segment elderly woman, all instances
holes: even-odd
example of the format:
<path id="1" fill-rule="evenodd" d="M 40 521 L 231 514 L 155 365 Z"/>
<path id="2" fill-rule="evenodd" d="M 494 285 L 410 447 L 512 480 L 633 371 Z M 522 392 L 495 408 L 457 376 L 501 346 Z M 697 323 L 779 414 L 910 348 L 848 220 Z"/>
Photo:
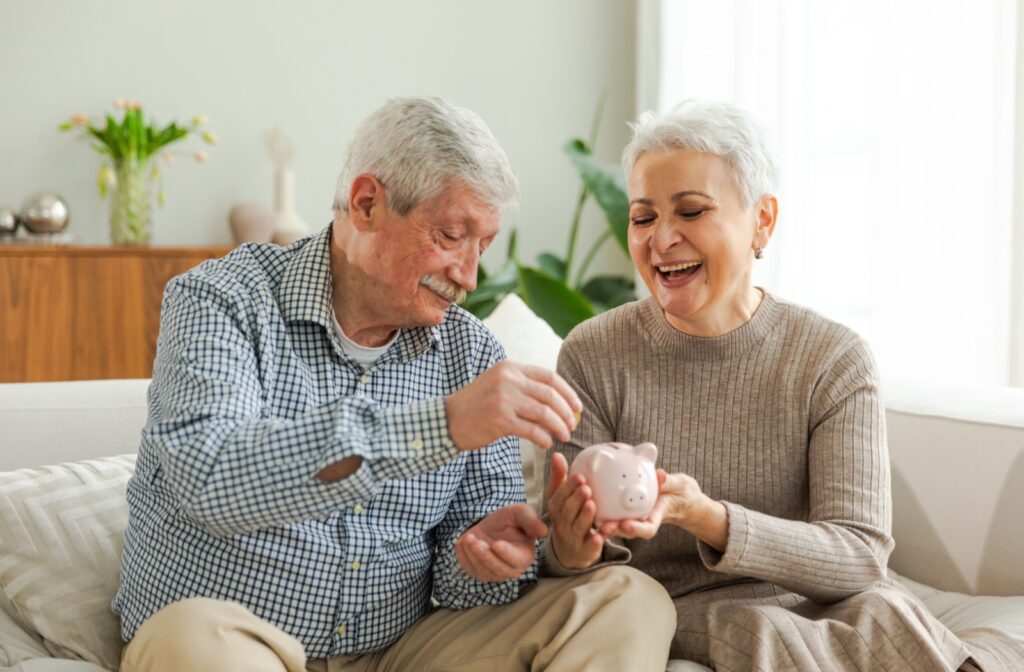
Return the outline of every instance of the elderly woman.
<path id="1" fill-rule="evenodd" d="M 548 509 L 555 531 L 543 550 L 547 572 L 566 575 L 609 563 L 628 563 L 662 582 L 675 601 L 679 620 L 671 654 L 727 670 L 877 670 L 1024 669 L 1024 652 L 1006 636 L 990 630 L 953 634 L 914 598 L 887 578 L 887 559 L 892 549 L 889 465 L 876 367 L 865 341 L 849 329 L 752 285 L 752 264 L 764 254 L 776 225 L 775 166 L 759 132 L 741 110 L 724 104 L 686 103 L 668 114 L 643 116 L 624 155 L 630 198 L 629 248 L 632 260 L 652 295 L 587 321 L 568 335 L 557 368 L 579 393 L 585 408 L 579 427 L 548 463 Z M 595 503 L 582 476 L 567 477 L 566 464 L 585 446 L 606 441 L 655 443 L 660 448 L 660 496 L 646 521 L 609 523 L 594 531 Z"/>

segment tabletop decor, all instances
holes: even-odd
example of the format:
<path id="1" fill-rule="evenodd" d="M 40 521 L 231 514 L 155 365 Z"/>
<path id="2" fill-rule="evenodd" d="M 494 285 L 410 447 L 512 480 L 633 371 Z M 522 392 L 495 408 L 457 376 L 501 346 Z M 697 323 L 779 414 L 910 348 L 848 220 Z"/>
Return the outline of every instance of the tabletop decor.
<path id="1" fill-rule="evenodd" d="M 97 183 L 101 197 L 110 196 L 110 214 L 111 242 L 116 245 L 147 245 L 151 236 L 154 190 L 158 202 L 162 205 L 165 199 L 161 172 L 157 161 L 158 155 L 168 165 L 174 162 L 176 154 L 164 148 L 194 135 L 199 136 L 205 144 L 216 145 L 217 137 L 205 128 L 206 117 L 197 115 L 188 125 L 179 125 L 176 121 L 163 126 L 154 121 L 145 121 L 141 103 L 119 99 L 114 101 L 113 106 L 120 119 L 108 113 L 102 121 L 96 121 L 83 114 L 77 114 L 58 127 L 62 131 L 77 130 L 101 156 L 101 164 L 97 176 Z M 204 163 L 208 160 L 207 152 L 201 149 L 191 154 L 197 162 Z"/>

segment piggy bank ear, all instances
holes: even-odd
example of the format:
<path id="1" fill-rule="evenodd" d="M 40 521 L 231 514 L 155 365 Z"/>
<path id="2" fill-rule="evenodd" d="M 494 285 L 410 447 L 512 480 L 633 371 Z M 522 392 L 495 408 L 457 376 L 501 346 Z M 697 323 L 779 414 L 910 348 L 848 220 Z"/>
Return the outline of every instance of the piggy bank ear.
<path id="1" fill-rule="evenodd" d="M 597 451 L 592 459 L 591 466 L 594 473 L 598 473 L 603 469 L 608 467 L 604 466 L 615 462 L 615 456 L 614 451 L 606 448 L 602 448 Z"/>
<path id="2" fill-rule="evenodd" d="M 634 449 L 636 454 L 640 457 L 648 460 L 654 463 L 656 462 L 658 449 L 653 443 L 646 442 L 638 445 Z"/>

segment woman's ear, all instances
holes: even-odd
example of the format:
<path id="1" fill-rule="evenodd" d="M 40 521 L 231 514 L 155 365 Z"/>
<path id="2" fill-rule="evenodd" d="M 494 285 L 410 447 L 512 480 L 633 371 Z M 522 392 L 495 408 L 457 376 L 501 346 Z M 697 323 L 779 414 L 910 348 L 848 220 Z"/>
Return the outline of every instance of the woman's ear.
<path id="1" fill-rule="evenodd" d="M 368 231 L 373 229 L 379 216 L 386 204 L 384 196 L 383 185 L 373 174 L 364 173 L 359 175 L 354 179 L 350 188 L 348 203 L 348 210 L 349 220 L 356 229 L 362 231 Z"/>
<path id="2" fill-rule="evenodd" d="M 778 214 L 778 202 L 776 197 L 770 194 L 766 194 L 760 198 L 757 205 L 756 222 L 756 226 L 754 236 L 754 244 L 758 247 L 763 249 L 767 246 L 774 231 Z"/>

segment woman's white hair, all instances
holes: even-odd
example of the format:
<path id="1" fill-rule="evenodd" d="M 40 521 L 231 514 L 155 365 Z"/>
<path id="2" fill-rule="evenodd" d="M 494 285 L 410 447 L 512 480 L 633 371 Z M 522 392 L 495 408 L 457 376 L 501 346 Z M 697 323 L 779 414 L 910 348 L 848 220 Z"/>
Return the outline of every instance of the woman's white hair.
<path id="1" fill-rule="evenodd" d="M 738 107 L 727 103 L 686 100 L 666 113 L 647 112 L 641 115 L 637 123 L 630 125 L 634 134 L 623 153 L 623 168 L 628 176 L 642 154 L 677 148 L 714 154 L 724 159 L 729 166 L 747 208 L 764 195 L 774 193 L 777 187 L 778 173 L 774 159 L 766 144 L 764 132 L 745 111 Z"/>
<path id="2" fill-rule="evenodd" d="M 349 146 L 345 162 L 338 180 L 334 203 L 334 212 L 346 214 L 351 182 L 362 173 L 373 174 L 384 185 L 388 206 L 402 217 L 423 201 L 437 196 L 454 183 L 466 184 L 487 204 L 500 212 L 518 199 L 519 187 L 506 155 L 482 119 L 471 111 L 453 105 L 439 98 L 395 98 L 387 101 L 359 126 Z"/>

